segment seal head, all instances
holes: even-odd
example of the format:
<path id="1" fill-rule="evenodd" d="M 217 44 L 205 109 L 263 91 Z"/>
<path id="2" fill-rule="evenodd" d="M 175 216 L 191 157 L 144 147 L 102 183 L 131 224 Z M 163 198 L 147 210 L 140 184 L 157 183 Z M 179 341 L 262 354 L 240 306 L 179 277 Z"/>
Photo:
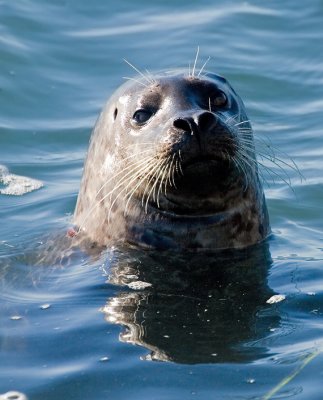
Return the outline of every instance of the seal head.
<path id="1" fill-rule="evenodd" d="M 242 248 L 262 241 L 270 233 L 268 215 L 261 182 L 259 178 L 252 131 L 242 100 L 224 78 L 212 73 L 206 73 L 201 76 L 191 76 L 180 71 L 143 77 L 127 82 L 114 93 L 103 110 L 93 131 L 75 212 L 75 223 L 79 228 L 79 234 L 100 245 L 108 245 L 111 241 L 120 240 L 151 248 L 199 249 L 213 249 Z"/>

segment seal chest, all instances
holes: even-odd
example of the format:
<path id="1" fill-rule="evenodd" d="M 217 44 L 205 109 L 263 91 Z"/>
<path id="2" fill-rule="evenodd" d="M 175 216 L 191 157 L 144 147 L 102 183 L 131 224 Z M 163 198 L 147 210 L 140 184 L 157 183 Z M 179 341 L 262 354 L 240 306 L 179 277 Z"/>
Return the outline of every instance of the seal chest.
<path id="1" fill-rule="evenodd" d="M 258 174 L 252 130 L 242 101 L 225 79 L 212 73 L 194 76 L 179 71 L 171 74 L 163 73 L 127 82 L 114 93 L 104 108 L 93 130 L 74 217 L 80 238 L 86 238 L 99 245 L 107 245 L 114 241 L 124 241 L 151 248 L 199 249 L 214 249 L 241 248 L 255 244 L 266 238 L 270 232 L 267 209 L 261 183 Z"/>

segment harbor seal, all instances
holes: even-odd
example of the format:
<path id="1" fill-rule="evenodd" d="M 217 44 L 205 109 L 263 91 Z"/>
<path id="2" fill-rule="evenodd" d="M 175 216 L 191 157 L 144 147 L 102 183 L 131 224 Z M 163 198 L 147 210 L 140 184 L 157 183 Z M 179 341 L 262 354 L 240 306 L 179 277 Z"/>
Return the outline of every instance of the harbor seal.
<path id="1" fill-rule="evenodd" d="M 269 222 L 265 199 L 258 172 L 252 130 L 243 102 L 225 78 L 210 72 L 190 73 L 180 70 L 146 75 L 142 74 L 124 83 L 112 96 L 103 109 L 93 130 L 74 216 L 74 221 L 78 238 L 88 238 L 93 245 L 104 246 L 116 241 L 120 241 L 155 249 L 201 249 L 219 250 L 231 248 L 243 248 L 263 241 L 270 232 Z"/>

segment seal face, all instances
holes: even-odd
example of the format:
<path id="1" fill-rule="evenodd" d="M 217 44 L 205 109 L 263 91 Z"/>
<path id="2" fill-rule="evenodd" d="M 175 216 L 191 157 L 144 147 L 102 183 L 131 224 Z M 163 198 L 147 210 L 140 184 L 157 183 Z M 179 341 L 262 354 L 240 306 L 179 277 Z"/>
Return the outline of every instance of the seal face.
<path id="1" fill-rule="evenodd" d="M 205 73 L 199 77 L 180 72 L 162 73 L 146 79 L 142 77 L 124 84 L 115 92 L 104 108 L 93 131 L 73 221 L 79 227 L 79 234 L 100 245 L 107 245 L 113 240 L 120 240 L 151 248 L 212 249 L 242 248 L 262 241 L 270 231 L 267 211 L 255 154 L 252 130 L 242 101 L 225 79 L 212 73 Z"/>

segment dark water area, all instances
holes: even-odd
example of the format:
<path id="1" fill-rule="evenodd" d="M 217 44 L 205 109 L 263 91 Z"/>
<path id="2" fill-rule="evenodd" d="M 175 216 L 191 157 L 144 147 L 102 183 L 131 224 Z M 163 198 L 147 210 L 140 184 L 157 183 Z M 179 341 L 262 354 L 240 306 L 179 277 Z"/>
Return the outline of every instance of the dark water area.
<path id="1" fill-rule="evenodd" d="M 8 2 L 0 0 L 0 369 L 0 394 L 13 390 L 25 393 L 29 400 L 46 399 L 250 399 L 322 399 L 323 277 L 323 227 L 321 219 L 323 188 L 322 170 L 323 138 L 321 125 L 323 105 L 322 1 L 300 2 L 220 1 L 216 3 L 209 0 L 188 3 L 183 1 L 139 1 L 106 2 L 21 0 Z M 179 254 L 143 251 L 129 247 L 111 248 L 98 254 L 65 253 L 64 233 L 69 226 L 75 205 L 91 130 L 106 99 L 124 81 L 122 77 L 135 75 L 123 57 L 142 69 L 156 70 L 190 67 L 200 46 L 199 69 L 210 55 L 208 69 L 226 77 L 244 100 L 258 143 L 268 142 L 279 160 L 276 165 L 259 156 L 273 234 L 267 243 L 243 251 L 223 254 Z M 12 182 L 21 182 L 21 175 L 42 182 L 44 187 L 22 195 L 5 195 L 8 175 Z M 276 295 L 284 295 L 284 300 L 271 304 L 266 301 Z M 303 177 L 293 168 L 292 157 Z"/>

